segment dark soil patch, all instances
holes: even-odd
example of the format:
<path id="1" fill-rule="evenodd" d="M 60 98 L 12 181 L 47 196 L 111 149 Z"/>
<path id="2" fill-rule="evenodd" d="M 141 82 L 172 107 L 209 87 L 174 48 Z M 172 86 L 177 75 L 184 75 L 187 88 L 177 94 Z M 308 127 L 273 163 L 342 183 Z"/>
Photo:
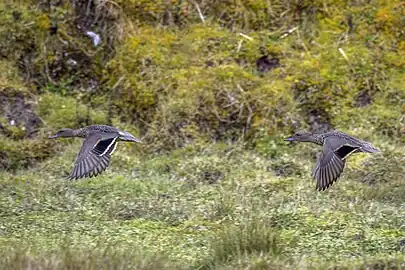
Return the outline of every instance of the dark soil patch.
<path id="1" fill-rule="evenodd" d="M 314 110 L 308 113 L 308 122 L 310 125 L 310 129 L 312 132 L 319 133 L 324 133 L 333 130 L 333 126 L 330 124 L 330 120 L 328 114 L 318 110 Z"/>
<path id="2" fill-rule="evenodd" d="M 372 102 L 372 98 L 371 94 L 367 91 L 362 91 L 356 96 L 355 101 L 355 107 L 364 107 L 371 104 Z"/>
<path id="3" fill-rule="evenodd" d="M 260 72 L 264 73 L 269 71 L 280 66 L 280 59 L 279 59 L 275 57 L 269 59 L 267 55 L 265 56 L 263 56 L 258 59 L 257 58 L 256 65 L 257 71 Z"/>
<path id="4" fill-rule="evenodd" d="M 23 138 L 28 137 L 32 137 L 35 132 L 42 124 L 42 122 L 38 115 L 35 112 L 32 104 L 21 91 L 16 90 L 12 89 L 4 89 L 0 91 L 0 117 L 3 121 L 0 122 L 0 134 L 3 134 L 7 136 L 11 136 L 10 128 L 17 127 L 22 131 L 18 133 L 22 135 Z"/>

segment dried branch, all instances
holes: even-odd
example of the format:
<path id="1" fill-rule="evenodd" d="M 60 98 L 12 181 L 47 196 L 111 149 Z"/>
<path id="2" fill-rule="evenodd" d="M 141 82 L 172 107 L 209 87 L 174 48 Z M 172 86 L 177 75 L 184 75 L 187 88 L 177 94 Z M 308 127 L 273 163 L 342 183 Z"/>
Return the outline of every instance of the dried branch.
<path id="1" fill-rule="evenodd" d="M 342 48 L 337 49 L 339 50 L 339 51 L 342 55 L 345 60 L 349 63 L 350 63 L 349 59 L 346 54 Z"/>
<path id="2" fill-rule="evenodd" d="M 252 39 L 253 41 L 253 38 L 242 33 L 239 33 L 239 35 L 251 41 Z"/>
<path id="3" fill-rule="evenodd" d="M 243 40 L 241 40 L 238 42 L 237 53 L 239 53 L 242 46 Z"/>
<path id="4" fill-rule="evenodd" d="M 297 27 L 295 27 L 289 30 L 280 37 L 281 39 L 285 38 L 290 35 L 299 28 Z"/>
<path id="5" fill-rule="evenodd" d="M 205 19 L 197 2 L 194 2 L 195 5 L 198 13 L 203 23 L 205 23 Z"/>

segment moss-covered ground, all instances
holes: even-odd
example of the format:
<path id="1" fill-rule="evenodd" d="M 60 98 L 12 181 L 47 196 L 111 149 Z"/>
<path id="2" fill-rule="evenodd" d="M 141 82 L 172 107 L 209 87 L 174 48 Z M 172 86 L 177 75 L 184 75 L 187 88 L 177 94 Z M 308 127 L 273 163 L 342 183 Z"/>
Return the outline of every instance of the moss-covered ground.
<path id="1" fill-rule="evenodd" d="M 405 269 L 405 4 L 400 1 L 140 1 L 49 1 L 0 2 L 0 266 L 5 269 Z M 311 174 L 319 147 L 308 144 L 288 144 L 282 139 L 299 129 L 322 131 L 333 127 L 371 142 L 383 152 L 376 154 L 358 154 L 350 157 L 341 179 L 327 191 L 317 192 Z M 47 140 L 47 136 L 63 127 L 77 127 L 97 123 L 114 125 L 143 138 L 144 144 L 120 143 L 106 172 L 95 178 L 70 181 L 65 180 L 82 142 L 78 139 Z M 256 60 L 267 55 L 269 59 L 279 59 L 279 65 L 265 72 L 256 66 Z M 84 31 L 93 31 L 101 35 L 102 43 L 96 48 Z"/>
<path id="2" fill-rule="evenodd" d="M 245 150 L 241 145 L 214 144 L 197 147 L 192 146 L 177 150 L 169 154 L 143 155 L 126 145 L 120 146 L 108 172 L 94 179 L 71 182 L 62 179 L 62 175 L 67 174 L 81 141 L 76 141 L 61 153 L 29 170 L 1 174 L 1 244 L 4 258 L 11 267 L 21 261 L 13 256 L 30 256 L 31 264 L 63 266 L 85 261 L 94 269 L 106 260 L 117 268 L 135 264 L 139 267 L 159 268 L 164 265 L 168 268 L 218 267 L 223 268 L 318 268 L 372 263 L 404 264 L 404 193 L 403 177 L 405 170 L 399 157 L 403 154 L 382 140 L 375 139 L 375 143 L 384 150 L 383 156 L 363 157 L 351 161 L 342 179 L 328 191 L 320 193 L 314 191 L 314 183 L 310 178 L 310 171 L 314 161 L 303 152 L 311 152 L 310 147 L 289 147 L 280 142 L 276 147 L 283 150 L 283 154 L 272 157 Z M 277 176 L 276 171 L 284 172 L 285 176 Z M 367 179 L 381 181 L 376 183 L 367 182 Z M 126 254 L 122 260 L 120 254 Z"/>

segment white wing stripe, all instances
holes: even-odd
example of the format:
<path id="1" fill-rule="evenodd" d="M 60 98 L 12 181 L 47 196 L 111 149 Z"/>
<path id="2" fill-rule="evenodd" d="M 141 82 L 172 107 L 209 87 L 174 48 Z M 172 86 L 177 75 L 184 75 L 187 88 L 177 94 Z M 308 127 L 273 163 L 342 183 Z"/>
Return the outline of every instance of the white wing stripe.
<path id="1" fill-rule="evenodd" d="M 117 142 L 114 146 L 114 147 L 111 152 L 110 155 L 112 155 L 116 149 L 117 147 Z"/>
<path id="2" fill-rule="evenodd" d="M 117 138 L 118 137 L 115 137 L 108 146 L 104 152 L 99 155 L 99 156 L 103 156 L 104 155 L 108 152 L 111 147 L 115 142 Z"/>

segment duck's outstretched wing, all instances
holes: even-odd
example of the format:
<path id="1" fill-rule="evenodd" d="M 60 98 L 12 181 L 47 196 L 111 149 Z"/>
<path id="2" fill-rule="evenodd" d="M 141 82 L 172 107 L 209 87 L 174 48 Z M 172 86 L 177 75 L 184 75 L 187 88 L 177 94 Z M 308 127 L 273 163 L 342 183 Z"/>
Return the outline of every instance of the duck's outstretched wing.
<path id="1" fill-rule="evenodd" d="M 324 142 L 323 149 L 318 158 L 316 165 L 313 169 L 312 176 L 317 180 L 316 189 L 320 191 L 325 190 L 333 184 L 339 178 L 342 173 L 344 169 L 345 163 L 345 159 L 351 154 L 359 151 L 359 147 L 349 144 L 343 140 L 333 138 L 331 139 L 326 139 Z"/>
<path id="2" fill-rule="evenodd" d="M 104 133 L 100 134 L 96 133 L 87 137 L 84 141 L 77 157 L 73 168 L 71 173 L 67 179 L 77 179 L 85 177 L 90 177 L 95 176 L 106 170 L 109 165 L 111 155 L 114 151 L 116 147 L 117 135 L 113 133 L 109 134 Z"/>

